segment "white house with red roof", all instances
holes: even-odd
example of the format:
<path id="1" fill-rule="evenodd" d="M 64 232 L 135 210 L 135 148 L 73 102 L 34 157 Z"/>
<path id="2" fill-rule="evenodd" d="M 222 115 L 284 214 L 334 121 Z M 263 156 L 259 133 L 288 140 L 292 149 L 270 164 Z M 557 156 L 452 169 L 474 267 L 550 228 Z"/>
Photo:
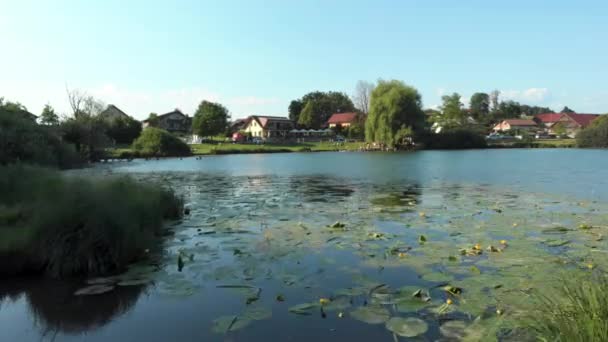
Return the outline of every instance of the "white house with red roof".
<path id="1" fill-rule="evenodd" d="M 333 128 L 338 127 L 347 128 L 354 124 L 360 120 L 359 114 L 352 112 L 348 112 L 346 113 L 336 113 L 331 116 L 328 121 L 327 124 L 329 128 Z"/>
<path id="2" fill-rule="evenodd" d="M 286 138 L 290 132 L 294 127 L 293 121 L 286 117 L 268 116 L 254 116 L 256 115 L 248 117 L 243 129 L 245 133 L 252 137 L 258 137 L 265 140 L 268 139 L 279 139 Z"/>
<path id="3" fill-rule="evenodd" d="M 532 131 L 538 129 L 538 125 L 535 121 L 528 119 L 507 119 L 500 122 L 493 127 L 493 131 L 510 131 L 512 130 L 519 131 L 523 130 L 528 131 Z"/>
<path id="4" fill-rule="evenodd" d="M 565 130 L 567 136 L 574 138 L 579 131 L 587 126 L 600 115 L 596 114 L 563 113 L 546 113 L 542 114 L 539 114 L 534 117 L 534 120 L 544 127 L 547 132 L 555 134 L 557 130 Z"/>

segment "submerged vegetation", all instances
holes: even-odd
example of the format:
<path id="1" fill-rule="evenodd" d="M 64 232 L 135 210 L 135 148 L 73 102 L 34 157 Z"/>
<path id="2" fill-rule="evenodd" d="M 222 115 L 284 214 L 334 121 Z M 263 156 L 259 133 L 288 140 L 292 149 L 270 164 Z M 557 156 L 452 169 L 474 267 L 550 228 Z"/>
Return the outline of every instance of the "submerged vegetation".
<path id="1" fill-rule="evenodd" d="M 0 169 L 0 274 L 42 273 L 57 277 L 103 274 L 119 271 L 129 263 L 145 256 L 158 242 L 158 237 L 162 232 L 162 220 L 181 217 L 182 203 L 170 190 L 150 185 L 140 184 L 126 177 L 88 179 L 62 174 L 56 171 L 24 166 L 7 166 Z"/>

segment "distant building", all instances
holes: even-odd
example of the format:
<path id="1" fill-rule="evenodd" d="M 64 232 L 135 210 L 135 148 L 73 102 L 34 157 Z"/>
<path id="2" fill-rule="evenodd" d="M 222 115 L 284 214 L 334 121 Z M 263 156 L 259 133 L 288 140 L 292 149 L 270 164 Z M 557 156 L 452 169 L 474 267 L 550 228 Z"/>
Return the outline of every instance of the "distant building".
<path id="1" fill-rule="evenodd" d="M 241 118 L 243 119 L 238 119 L 231 123 L 230 126 L 230 131 L 231 133 L 238 132 L 244 129 L 247 123 L 249 118 Z"/>
<path id="2" fill-rule="evenodd" d="M 579 131 L 587 126 L 600 115 L 596 114 L 561 113 L 546 113 L 542 114 L 534 115 L 534 120 L 541 125 L 548 133 L 555 134 L 559 126 L 561 126 L 567 136 L 574 138 Z"/>
<path id="3" fill-rule="evenodd" d="M 520 130 L 530 131 L 538 129 L 538 125 L 535 121 L 528 119 L 507 119 L 500 122 L 494 126 L 493 131 L 509 131 L 513 130 L 515 131 Z"/>
<path id="4" fill-rule="evenodd" d="M 124 112 L 114 105 L 110 104 L 111 105 L 108 105 L 106 109 L 99 114 L 99 118 L 100 117 L 107 120 L 115 120 L 121 118 L 130 118 L 130 116 Z"/>
<path id="5" fill-rule="evenodd" d="M 154 126 L 168 131 L 172 133 L 190 133 L 192 129 L 192 118 L 182 113 L 179 109 L 175 109 L 174 111 L 160 115 L 158 117 L 158 122 Z M 143 128 L 150 126 L 149 120 L 143 120 Z"/>
<path id="6" fill-rule="evenodd" d="M 337 128 L 335 127 L 347 128 L 354 124 L 358 122 L 360 118 L 358 114 L 353 112 L 346 113 L 336 113 L 331 116 L 328 121 L 327 124 L 329 128 Z"/>
<path id="7" fill-rule="evenodd" d="M 249 116 L 243 128 L 244 131 L 252 137 L 258 137 L 264 139 L 280 139 L 287 138 L 289 133 L 294 127 L 293 121 L 285 117 L 267 116 Z"/>

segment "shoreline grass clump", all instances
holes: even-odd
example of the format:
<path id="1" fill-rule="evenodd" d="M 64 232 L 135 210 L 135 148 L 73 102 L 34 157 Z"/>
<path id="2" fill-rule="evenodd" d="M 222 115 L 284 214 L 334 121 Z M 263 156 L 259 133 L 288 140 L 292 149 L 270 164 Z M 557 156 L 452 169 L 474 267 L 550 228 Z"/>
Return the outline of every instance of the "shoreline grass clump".
<path id="1" fill-rule="evenodd" d="M 141 184 L 127 177 L 95 178 L 83 178 L 66 175 L 56 171 L 27 166 L 14 165 L 0 168 L 0 275 L 33 274 L 44 274 L 57 277 L 104 275 L 120 271 L 128 264 L 142 258 L 160 242 L 163 220 L 180 218 L 183 208 L 182 201 L 171 190 L 153 185 Z"/>
<path id="2" fill-rule="evenodd" d="M 586 279 L 566 280 L 562 281 L 562 285 L 554 292 L 541 294 L 537 296 L 538 304 L 524 318 L 524 324 L 528 330 L 534 333 L 538 341 L 578 341 L 593 342 L 608 341 L 608 279 L 605 274 L 598 274 Z"/>

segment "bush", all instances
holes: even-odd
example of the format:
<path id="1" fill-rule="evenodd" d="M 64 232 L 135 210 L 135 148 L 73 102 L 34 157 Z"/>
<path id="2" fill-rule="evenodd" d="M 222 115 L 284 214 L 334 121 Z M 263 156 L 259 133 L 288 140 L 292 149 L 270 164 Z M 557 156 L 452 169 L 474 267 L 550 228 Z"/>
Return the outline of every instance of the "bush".
<path id="1" fill-rule="evenodd" d="M 37 124 L 22 113 L 8 110 L 0 107 L 0 164 L 4 165 L 21 162 L 61 168 L 66 168 L 80 165 L 82 161 L 73 146 L 63 143 L 53 127 L 41 126 Z"/>
<path id="2" fill-rule="evenodd" d="M 133 149 L 143 156 L 183 156 L 190 155 L 191 153 L 190 147 L 183 141 L 164 130 L 152 127 L 148 127 L 142 131 L 141 135 L 133 142 Z"/>
<path id="3" fill-rule="evenodd" d="M 139 183 L 126 177 L 95 179 L 86 179 L 62 174 L 56 171 L 24 166 L 8 166 L 0 168 L 0 264 L 0 274 L 43 273 L 58 277 L 81 275 L 101 275 L 119 271 L 128 264 L 145 255 L 145 250 L 153 247 L 161 230 L 163 219 L 180 217 L 183 203 L 169 190 Z"/>
<path id="4" fill-rule="evenodd" d="M 106 130 L 106 134 L 117 144 L 132 144 L 135 139 L 140 135 L 142 130 L 141 123 L 134 119 L 130 117 L 119 117 L 119 118 L 108 120 L 106 120 L 107 129 Z"/>
<path id="5" fill-rule="evenodd" d="M 422 138 L 425 148 L 430 149 L 463 149 L 486 148 L 487 144 L 484 136 L 481 134 L 472 130 L 464 129 L 459 129 L 428 135 Z"/>
<path id="6" fill-rule="evenodd" d="M 594 120 L 587 128 L 583 129 L 577 134 L 576 138 L 578 146 L 583 147 L 608 148 L 608 115 L 604 115 Z"/>

